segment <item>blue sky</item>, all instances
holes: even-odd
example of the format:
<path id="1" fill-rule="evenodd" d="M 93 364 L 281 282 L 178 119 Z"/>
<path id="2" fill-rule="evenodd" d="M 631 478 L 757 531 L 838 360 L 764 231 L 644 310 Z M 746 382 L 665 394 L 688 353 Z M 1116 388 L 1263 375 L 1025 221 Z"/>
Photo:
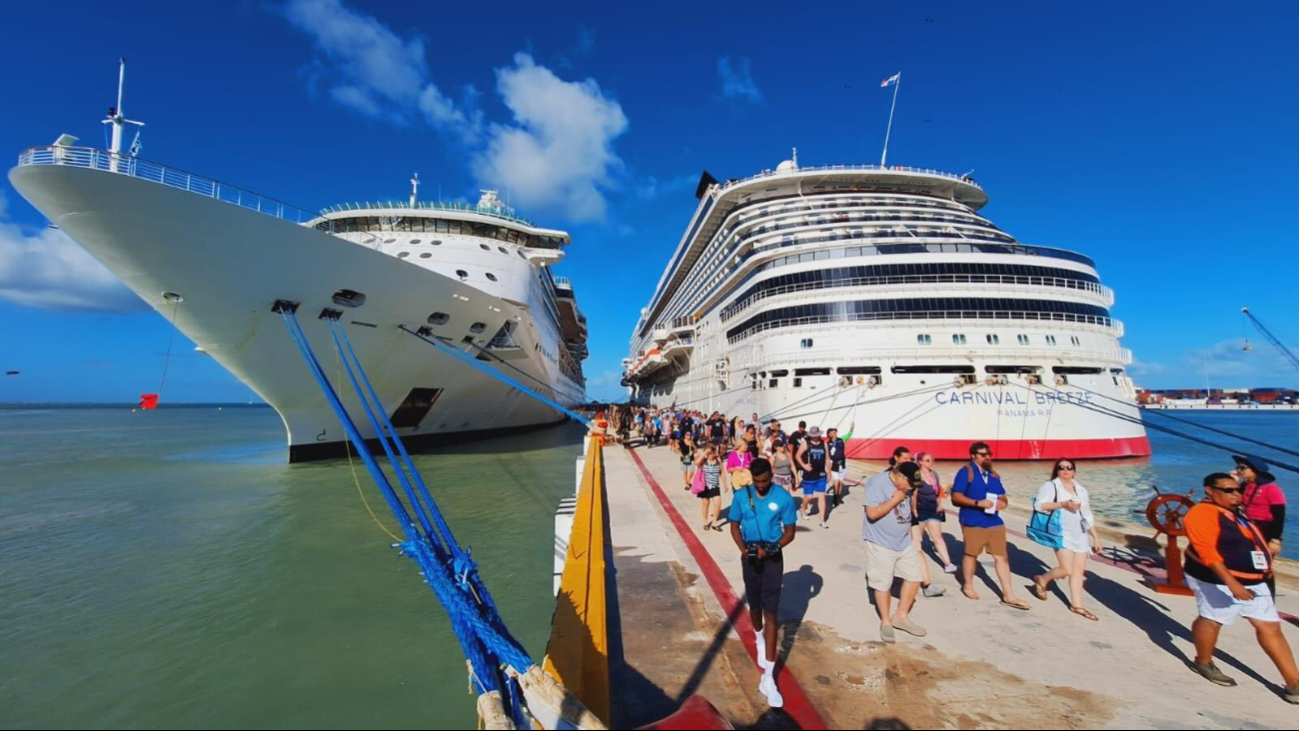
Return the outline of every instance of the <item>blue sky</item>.
<path id="1" fill-rule="evenodd" d="M 720 178 L 748 175 L 784 160 L 795 145 L 804 164 L 877 162 L 889 106 L 880 79 L 903 72 L 889 162 L 973 173 L 991 194 L 986 214 L 1022 241 L 1082 251 L 1096 259 L 1104 282 L 1115 288 L 1138 383 L 1153 387 L 1202 386 L 1206 362 L 1214 386 L 1299 385 L 1299 376 L 1251 331 L 1237 310 L 1246 304 L 1293 347 L 1299 348 L 1294 298 L 1294 178 L 1299 172 L 1299 147 L 1293 139 L 1299 66 L 1292 49 L 1299 5 L 1178 4 L 930 3 L 912 10 L 900 4 L 820 3 L 801 7 L 698 3 L 649 6 L 298 1 L 293 2 L 61 4 L 57 14 L 40 5 L 7 3 L 0 14 L 6 33 L 0 151 L 10 155 L 68 132 L 101 146 L 103 112 L 113 101 L 118 56 L 129 58 L 127 115 L 147 122 L 142 155 L 312 209 L 346 200 L 405 197 L 411 172 L 418 170 L 428 197 L 473 199 L 481 185 L 499 185 L 526 217 L 571 231 L 574 242 L 561 272 L 573 278 L 591 327 L 590 394 L 619 397 L 618 373 L 632 327 L 694 208 L 693 187 L 703 168 Z M 158 383 L 169 327 L 54 231 L 5 181 L 0 193 L 0 369 L 23 371 L 0 381 L 0 401 L 129 401 Z M 179 338 L 165 396 L 170 401 L 243 401 L 250 391 Z"/>

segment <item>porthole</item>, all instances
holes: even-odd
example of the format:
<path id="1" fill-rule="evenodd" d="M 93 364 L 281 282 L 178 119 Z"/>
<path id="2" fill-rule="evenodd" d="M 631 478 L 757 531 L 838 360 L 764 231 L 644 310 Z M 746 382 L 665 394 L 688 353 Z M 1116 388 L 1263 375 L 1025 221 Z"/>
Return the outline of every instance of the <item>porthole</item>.
<path id="1" fill-rule="evenodd" d="M 385 244 L 391 244 L 397 241 L 393 238 L 387 238 L 389 239 L 384 239 L 383 242 Z"/>
<path id="2" fill-rule="evenodd" d="M 449 322 L 449 314 L 442 312 L 434 312 L 428 319 L 428 323 L 431 325 L 444 325 Z"/>
<path id="3" fill-rule="evenodd" d="M 484 243 L 480 243 L 480 248 L 484 250 L 485 251 L 490 251 L 490 246 Z"/>
<path id="4" fill-rule="evenodd" d="M 421 243 L 421 239 L 413 239 L 408 242 L 412 245 L 417 245 Z"/>
<path id="5" fill-rule="evenodd" d="M 432 240 L 431 239 L 430 244 L 434 246 L 439 246 L 443 244 L 442 240 Z"/>
<path id="6" fill-rule="evenodd" d="M 431 257 L 432 255 L 431 253 L 425 252 L 426 253 L 422 253 L 418 256 L 423 259 L 427 259 Z"/>
<path id="7" fill-rule="evenodd" d="M 407 258 L 410 254 L 410 252 L 403 251 L 403 252 L 398 252 L 397 257 L 402 259 Z"/>
<path id="8" fill-rule="evenodd" d="M 468 273 L 464 270 L 456 270 L 456 275 L 463 281 L 468 279 Z"/>
<path id="9" fill-rule="evenodd" d="M 508 255 L 508 251 L 503 246 L 499 246 L 497 247 L 499 251 L 499 252 L 503 254 Z"/>
<path id="10" fill-rule="evenodd" d="M 486 273 L 486 275 L 487 279 L 493 282 L 495 282 L 499 280 L 497 278 L 494 274 L 490 273 Z"/>
<path id="11" fill-rule="evenodd" d="M 470 332 L 476 334 L 480 334 L 484 332 L 486 328 L 485 323 L 477 322 L 471 325 Z"/>

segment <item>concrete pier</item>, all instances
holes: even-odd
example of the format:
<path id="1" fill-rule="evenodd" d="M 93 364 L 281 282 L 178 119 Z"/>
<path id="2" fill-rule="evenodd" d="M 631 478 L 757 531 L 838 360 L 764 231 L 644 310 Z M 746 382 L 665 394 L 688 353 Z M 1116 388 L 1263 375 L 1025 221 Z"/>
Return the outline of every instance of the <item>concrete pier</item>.
<path id="1" fill-rule="evenodd" d="M 1088 577 L 1089 608 L 1101 618 L 1096 624 L 1069 612 L 1063 585 L 1044 603 L 1030 593 L 1031 577 L 1054 565 L 1053 553 L 1022 537 L 1029 486 L 1007 485 L 1022 511 L 1007 513 L 1016 594 L 1033 605 L 1029 612 L 999 605 L 988 556 L 977 580 L 979 603 L 961 596 L 958 580 L 929 558 L 934 583 L 947 589 L 946 597 L 919 599 L 911 617 L 930 632 L 921 640 L 899 632 L 896 646 L 879 642 L 878 620 L 866 586 L 860 488 L 850 488 L 844 506 L 831 514 L 829 530 L 800 520 L 796 539 L 786 551 L 785 590 L 780 612 L 783 710 L 770 710 L 757 690 L 759 671 L 753 659 L 738 553 L 727 532 L 702 531 L 698 499 L 685 490 L 678 460 L 667 448 L 625 450 L 610 444 L 604 451 L 613 581 L 610 593 L 610 679 L 613 728 L 635 727 L 666 715 L 692 694 L 705 695 L 736 727 L 801 728 L 1293 728 L 1299 724 L 1299 709 L 1279 698 L 1279 676 L 1245 621 L 1223 630 L 1216 662 L 1240 683 L 1236 688 L 1215 687 L 1186 666 L 1194 654 L 1189 627 L 1196 614 L 1193 598 L 1156 594 L 1143 580 L 1162 577 L 1162 566 L 1146 529 L 1105 521 L 1105 544 L 1118 547 L 1118 560 L 1093 558 Z M 1283 577 L 1278 603 L 1287 637 L 1296 644 L 1299 607 L 1291 579 Z M 944 528 L 954 558 L 962 553 L 955 513 Z M 880 467 L 853 462 L 848 479 L 854 484 Z"/>

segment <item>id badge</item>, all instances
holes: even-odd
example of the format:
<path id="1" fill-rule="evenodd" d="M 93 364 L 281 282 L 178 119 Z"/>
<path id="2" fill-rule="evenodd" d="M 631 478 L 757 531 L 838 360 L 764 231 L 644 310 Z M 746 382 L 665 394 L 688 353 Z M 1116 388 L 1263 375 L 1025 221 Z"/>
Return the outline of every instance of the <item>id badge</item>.
<path id="1" fill-rule="evenodd" d="M 1260 570 L 1266 570 L 1268 566 L 1267 558 L 1264 552 L 1260 551 L 1252 551 L 1251 556 L 1254 568 Z"/>

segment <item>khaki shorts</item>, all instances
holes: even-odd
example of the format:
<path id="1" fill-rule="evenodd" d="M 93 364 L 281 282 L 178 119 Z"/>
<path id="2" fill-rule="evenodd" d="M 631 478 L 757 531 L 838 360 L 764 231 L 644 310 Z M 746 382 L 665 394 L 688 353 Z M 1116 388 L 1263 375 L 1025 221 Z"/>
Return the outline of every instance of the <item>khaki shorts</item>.
<path id="1" fill-rule="evenodd" d="M 912 545 L 901 551 L 897 551 L 866 541 L 867 581 L 869 588 L 886 592 L 891 591 L 895 577 L 910 582 L 918 582 L 922 580 L 918 555 Z"/>
<path id="2" fill-rule="evenodd" d="M 1007 533 L 1004 525 L 992 528 L 983 528 L 963 525 L 962 529 L 964 545 L 964 555 L 977 557 L 985 551 L 990 555 L 1003 557 L 1007 556 Z"/>

